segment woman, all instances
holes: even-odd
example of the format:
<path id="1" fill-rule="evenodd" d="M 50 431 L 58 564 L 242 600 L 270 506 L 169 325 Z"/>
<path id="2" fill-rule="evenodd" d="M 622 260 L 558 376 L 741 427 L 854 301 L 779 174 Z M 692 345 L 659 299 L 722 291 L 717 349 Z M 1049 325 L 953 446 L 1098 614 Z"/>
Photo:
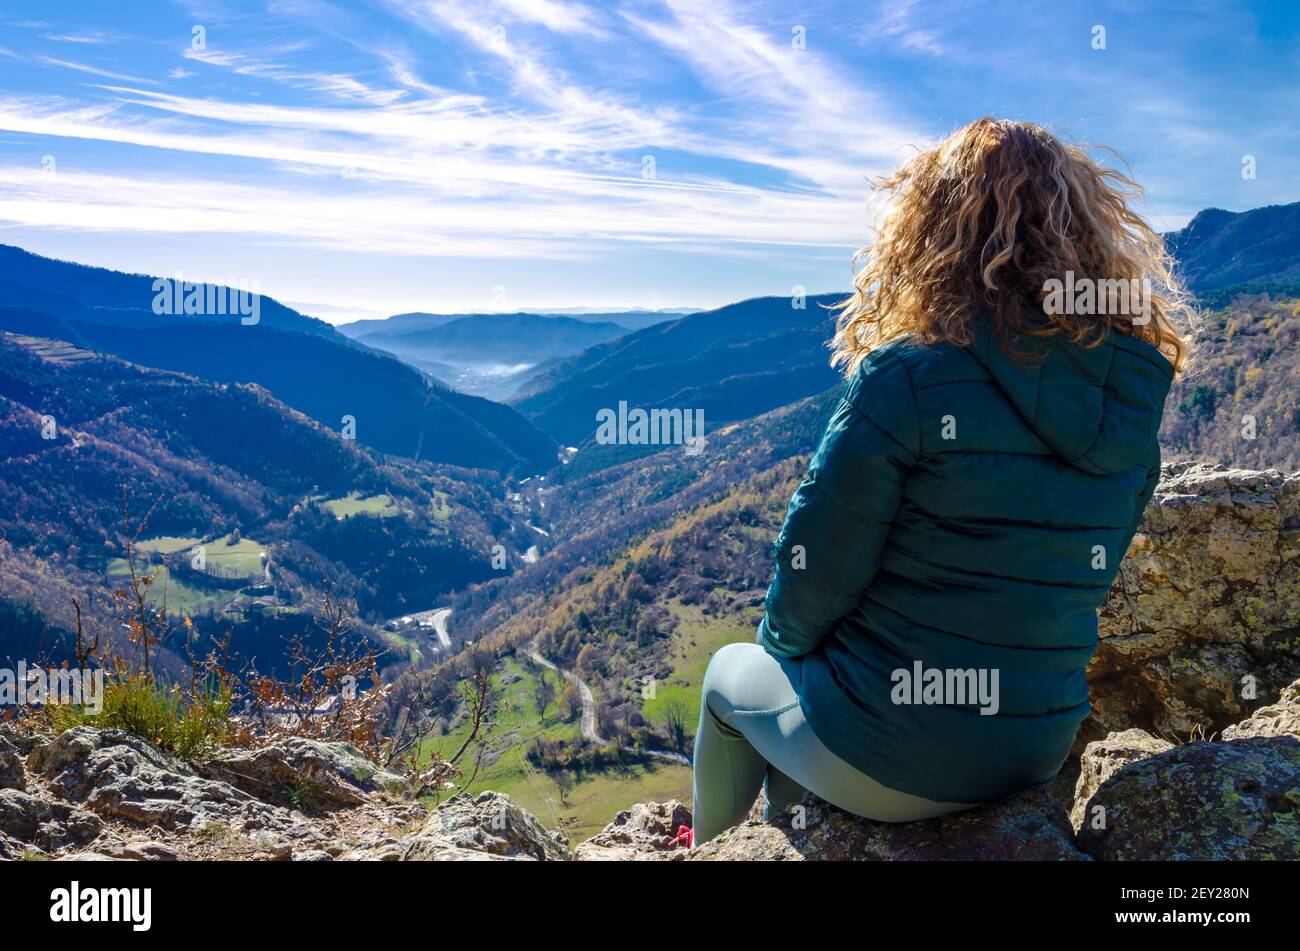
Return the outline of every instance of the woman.
<path id="1" fill-rule="evenodd" d="M 1190 312 L 1161 239 L 1128 207 L 1137 185 L 1031 123 L 980 119 L 912 159 L 882 183 L 890 206 L 837 323 L 832 362 L 846 368 L 847 388 L 786 514 L 757 644 L 731 644 L 714 655 L 705 677 L 694 764 L 694 840 L 700 844 L 744 818 L 765 782 L 769 815 L 798 803 L 805 789 L 850 812 L 881 821 L 909 821 L 940 815 L 1051 782 L 1090 708 L 1084 669 L 1096 646 L 1096 617 L 1159 477 L 1157 433 L 1166 393 L 1187 352 L 1175 326 Z"/>

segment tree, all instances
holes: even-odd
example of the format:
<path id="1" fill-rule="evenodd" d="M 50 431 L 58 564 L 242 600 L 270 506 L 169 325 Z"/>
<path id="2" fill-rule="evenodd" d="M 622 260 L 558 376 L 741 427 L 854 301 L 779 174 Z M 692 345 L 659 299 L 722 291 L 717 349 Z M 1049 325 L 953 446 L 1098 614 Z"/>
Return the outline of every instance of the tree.
<path id="1" fill-rule="evenodd" d="M 539 669 L 535 680 L 533 697 L 539 718 L 544 717 L 546 710 L 555 698 L 556 691 L 553 682 L 548 679 L 545 669 Z"/>
<path id="2" fill-rule="evenodd" d="M 581 716 L 583 706 L 581 698 L 576 688 L 571 684 L 566 684 L 560 699 L 561 705 L 567 713 L 566 719 L 571 721 Z"/>
<path id="3" fill-rule="evenodd" d="M 567 797 L 574 784 L 574 778 L 572 773 L 567 770 L 559 770 L 550 775 L 557 788 L 561 805 L 567 807 Z"/>
<path id="4" fill-rule="evenodd" d="M 678 698 L 674 697 L 665 700 L 662 707 L 664 721 L 668 734 L 671 748 L 678 752 L 685 753 L 689 715 L 685 703 Z"/>

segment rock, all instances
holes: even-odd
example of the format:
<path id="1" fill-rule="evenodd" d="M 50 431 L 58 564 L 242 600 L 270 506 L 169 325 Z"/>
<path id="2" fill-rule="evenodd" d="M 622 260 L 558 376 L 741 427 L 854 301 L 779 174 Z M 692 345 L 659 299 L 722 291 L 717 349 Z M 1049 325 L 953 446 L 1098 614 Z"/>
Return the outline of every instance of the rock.
<path id="1" fill-rule="evenodd" d="M 128 842 L 121 850 L 118 857 L 143 861 L 178 861 L 180 857 L 174 849 L 162 842 L 145 840 Z"/>
<path id="2" fill-rule="evenodd" d="M 26 790 L 26 782 L 23 758 L 18 749 L 6 736 L 0 734 L 0 789 L 9 789 Z"/>
<path id="3" fill-rule="evenodd" d="M 291 861 L 294 855 L 294 851 L 292 843 L 282 838 L 266 833 L 261 833 L 254 837 L 256 845 L 270 861 Z"/>
<path id="4" fill-rule="evenodd" d="M 20 843 L 37 846 L 45 852 L 69 846 L 85 845 L 95 839 L 102 827 L 101 819 L 89 812 L 58 802 L 49 802 L 18 789 L 2 789 L 0 793 L 0 833 Z"/>
<path id="5" fill-rule="evenodd" d="M 62 855 L 56 858 L 55 861 L 66 862 L 85 862 L 89 861 L 106 862 L 124 861 L 127 860 L 95 851 L 80 851 Z"/>
<path id="6" fill-rule="evenodd" d="M 1070 820 L 1076 833 L 1084 821 L 1087 802 L 1102 784 L 1118 771 L 1129 764 L 1155 755 L 1173 747 L 1171 743 L 1137 728 L 1109 735 L 1106 739 L 1089 743 L 1083 753 L 1080 763 L 1081 770 L 1075 788 Z"/>
<path id="7" fill-rule="evenodd" d="M 1093 712 L 1081 731 L 1078 745 L 1136 726 L 1157 733 L 1191 734 L 1197 727 L 1211 734 L 1246 716 L 1254 709 L 1277 699 L 1282 687 L 1300 677 L 1300 473 L 1285 476 L 1274 470 L 1260 472 L 1181 462 L 1167 467 L 1108 599 L 1099 612 L 1100 646 L 1088 670 Z M 1257 698 L 1244 688 L 1249 682 L 1257 686 Z"/>
<path id="8" fill-rule="evenodd" d="M 322 850 L 312 850 L 293 854 L 293 861 L 300 862 L 326 862 L 333 861 L 333 857 L 329 852 Z"/>
<path id="9" fill-rule="evenodd" d="M 0 861 L 15 861 L 30 857 L 44 857 L 44 852 L 37 847 L 18 841 L 0 831 Z"/>
<path id="10" fill-rule="evenodd" d="M 1261 736 L 1300 736 L 1300 680 L 1297 680 L 1282 691 L 1281 697 L 1277 703 L 1257 710 L 1247 719 L 1224 730 L 1222 736 L 1224 740 Z"/>
<path id="11" fill-rule="evenodd" d="M 877 861 L 987 860 L 1076 861 L 1089 859 L 1075 847 L 1069 822 L 1061 804 L 1041 789 L 1001 802 L 922 822 L 891 824 L 865 820 L 842 811 L 808 794 L 798 808 L 769 823 L 753 818 L 690 851 L 688 860 L 854 860 Z"/>
<path id="12" fill-rule="evenodd" d="M 51 738 L 46 735 L 19 729 L 11 724 L 0 724 L 0 738 L 6 741 L 19 752 L 22 757 L 26 757 L 34 750 L 47 744 Z"/>
<path id="13" fill-rule="evenodd" d="M 389 837 L 382 841 L 359 844 L 357 848 L 345 850 L 333 857 L 340 861 L 402 861 L 405 846 L 396 839 Z"/>
<path id="14" fill-rule="evenodd" d="M 284 813 L 225 783 L 200 778 L 178 760 L 134 735 L 115 730 L 102 730 L 82 726 L 67 731 L 28 757 L 28 768 L 46 778 L 54 794 L 102 816 L 120 818 L 136 824 L 168 830 L 219 824 L 238 829 L 281 829 L 291 824 Z"/>
<path id="15" fill-rule="evenodd" d="M 571 859 L 573 854 L 564 842 L 543 827 L 536 818 L 503 795 L 485 791 L 472 799 L 457 797 L 433 812 L 418 832 L 401 840 L 398 855 L 402 861 L 512 859 L 559 861 Z M 357 856 L 374 859 L 379 856 Z"/>
<path id="16" fill-rule="evenodd" d="M 258 750 L 224 750 L 197 768 L 201 775 L 233 786 L 265 802 L 317 812 L 359 805 L 372 793 L 396 789 L 402 785 L 401 777 L 381 771 L 353 746 L 342 743 L 329 743 L 303 738 L 288 738 Z"/>
<path id="17" fill-rule="evenodd" d="M 621 812 L 599 833 L 578 846 L 575 853 L 576 859 L 608 861 L 629 860 L 679 860 L 686 858 L 687 850 L 676 845 L 675 836 L 682 825 L 692 825 L 691 811 L 680 802 L 673 800 L 665 803 L 654 802 L 639 804 Z"/>
<path id="18" fill-rule="evenodd" d="M 1119 769 L 1097 789 L 1086 804 L 1088 819 L 1078 833 L 1078 846 L 1095 857 L 1107 860 L 1151 860 L 1300 859 L 1300 739 L 1290 736 L 1264 736 L 1217 742 L 1196 742 L 1176 747 Z M 1095 828 L 1094 815 L 1104 818 L 1104 828 Z"/>

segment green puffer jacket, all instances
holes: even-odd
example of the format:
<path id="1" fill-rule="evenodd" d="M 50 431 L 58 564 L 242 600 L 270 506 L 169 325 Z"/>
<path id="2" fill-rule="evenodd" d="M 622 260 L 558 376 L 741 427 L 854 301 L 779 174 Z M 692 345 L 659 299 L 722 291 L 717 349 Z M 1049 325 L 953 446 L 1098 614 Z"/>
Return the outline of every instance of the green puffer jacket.
<path id="1" fill-rule="evenodd" d="M 1099 346 L 1086 350 L 1049 337 L 1043 360 L 1027 368 L 1011 360 L 986 333 L 968 347 L 917 344 L 903 338 L 873 352 L 856 370 L 788 510 L 777 544 L 777 567 L 757 639 L 771 654 L 805 658 L 801 707 L 818 738 L 841 758 L 889 787 L 935 800 L 968 803 L 994 800 L 1054 779 L 1089 708 L 1085 667 L 1097 643 L 1097 615 L 1159 478 L 1158 426 L 1174 369 L 1153 346 L 1114 332 Z"/>

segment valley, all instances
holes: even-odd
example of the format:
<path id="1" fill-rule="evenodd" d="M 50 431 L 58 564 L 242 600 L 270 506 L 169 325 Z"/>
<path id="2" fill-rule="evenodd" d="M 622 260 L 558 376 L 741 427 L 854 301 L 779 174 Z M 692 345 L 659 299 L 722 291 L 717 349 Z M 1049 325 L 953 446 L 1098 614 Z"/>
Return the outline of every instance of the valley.
<path id="1" fill-rule="evenodd" d="M 333 328 L 268 299 L 254 327 L 151 314 L 141 296 L 150 278 L 83 267 L 0 246 L 0 656 L 67 648 L 76 597 L 93 616 L 113 588 L 130 583 L 131 559 L 154 579 L 151 595 L 181 636 L 162 654 L 165 667 L 178 672 L 187 646 L 203 648 L 229 632 L 237 652 L 273 667 L 284 636 L 312 628 L 315 608 L 327 591 L 356 603 L 355 641 L 382 649 L 384 678 L 438 678 L 472 650 L 491 652 L 494 709 L 477 768 L 461 778 L 466 790 L 503 792 L 576 840 L 594 833 L 629 802 L 690 798 L 689 760 L 704 669 L 719 646 L 753 639 L 769 578 L 771 542 L 842 385 L 825 360 L 833 297 L 759 298 L 700 313 L 402 315 Z M 1289 471 L 1300 468 L 1300 408 L 1293 205 L 1234 215 L 1208 210 L 1168 240 L 1184 252 L 1207 303 L 1193 334 L 1196 361 L 1171 392 L 1160 437 L 1166 459 Z M 595 437 L 598 412 L 621 405 L 702 410 L 708 429 L 706 451 L 691 455 L 678 446 L 599 445 Z M 421 743 L 422 756 L 455 747 L 467 737 L 466 709 L 452 703 Z"/>

